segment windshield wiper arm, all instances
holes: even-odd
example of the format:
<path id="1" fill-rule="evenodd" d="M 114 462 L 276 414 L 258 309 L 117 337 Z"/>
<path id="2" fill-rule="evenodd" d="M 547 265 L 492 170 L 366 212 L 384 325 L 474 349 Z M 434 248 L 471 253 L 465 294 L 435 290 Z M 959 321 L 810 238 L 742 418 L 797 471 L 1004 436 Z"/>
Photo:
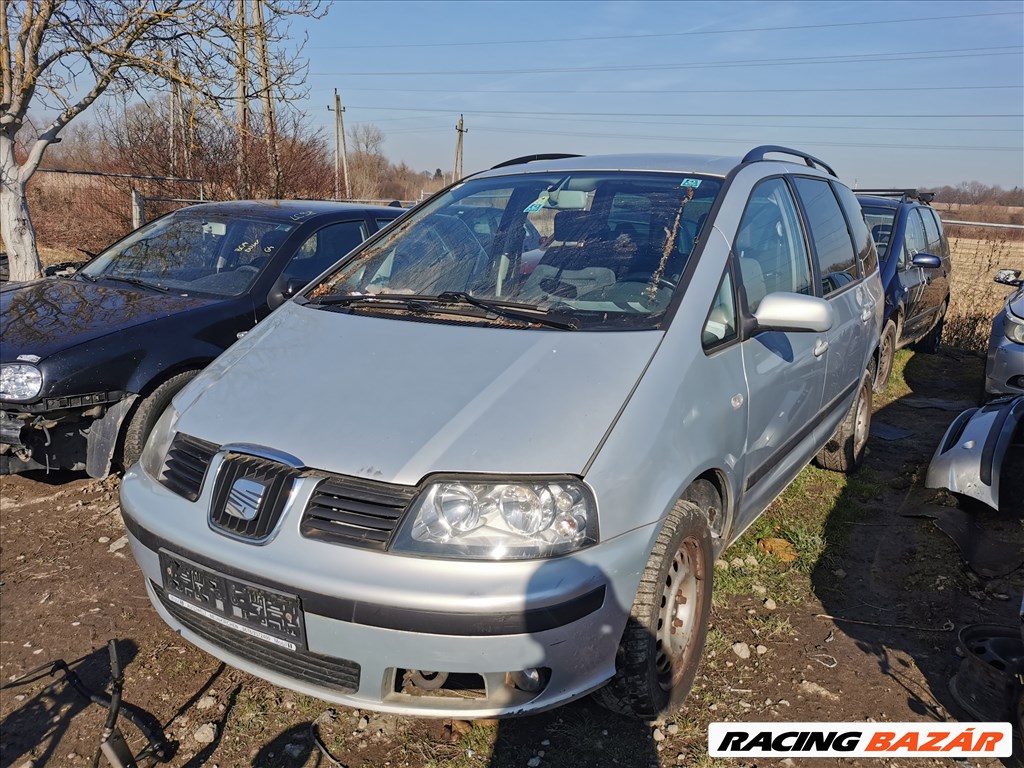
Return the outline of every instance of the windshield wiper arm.
<path id="1" fill-rule="evenodd" d="M 439 303 L 467 304 L 484 309 L 492 313 L 504 318 L 539 324 L 563 330 L 577 330 L 577 326 L 571 323 L 553 319 L 548 316 L 549 310 L 538 309 L 531 305 L 511 303 L 498 300 L 491 300 L 475 297 L 466 292 L 446 291 L 438 295 L 435 300 Z"/>
<path id="2" fill-rule="evenodd" d="M 127 276 L 119 276 L 107 274 L 100 274 L 99 278 L 127 283 L 141 287 L 156 290 L 163 293 L 170 293 L 171 289 L 160 285 L 148 282 L 139 278 Z"/>

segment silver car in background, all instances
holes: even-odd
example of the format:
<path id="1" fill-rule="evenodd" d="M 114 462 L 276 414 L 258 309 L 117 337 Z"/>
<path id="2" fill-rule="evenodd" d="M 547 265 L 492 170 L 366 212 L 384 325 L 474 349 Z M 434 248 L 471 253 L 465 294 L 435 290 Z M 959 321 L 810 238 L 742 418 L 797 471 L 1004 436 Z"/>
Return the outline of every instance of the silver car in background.
<path id="1" fill-rule="evenodd" d="M 160 616 L 183 637 L 225 661 L 274 683 L 342 704 L 418 716 L 490 717 L 534 713 L 597 691 L 604 705 L 646 719 L 682 704 L 696 674 L 708 625 L 714 558 L 737 538 L 814 456 L 826 467 L 852 472 L 861 461 L 868 436 L 883 303 L 875 248 L 854 196 L 823 162 L 796 150 L 761 146 L 741 158 L 690 156 L 530 156 L 459 181 L 415 209 L 287 303 L 214 362 L 176 397 L 121 486 L 122 514 L 151 599 Z"/>
<path id="2" fill-rule="evenodd" d="M 1008 295 L 1004 308 L 994 319 L 987 353 L 984 391 L 986 396 L 1005 394 L 1024 394 L 1024 281 L 1019 270 L 1004 269 L 999 271 L 994 278 L 996 282 L 1017 287 L 1016 291 Z"/>

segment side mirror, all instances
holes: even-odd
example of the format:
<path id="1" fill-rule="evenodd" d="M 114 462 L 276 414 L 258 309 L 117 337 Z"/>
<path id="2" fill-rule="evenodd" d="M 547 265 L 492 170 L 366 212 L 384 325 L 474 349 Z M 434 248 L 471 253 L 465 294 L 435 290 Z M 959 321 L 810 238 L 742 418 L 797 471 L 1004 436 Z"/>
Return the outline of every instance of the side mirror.
<path id="1" fill-rule="evenodd" d="M 301 291 L 308 283 L 306 280 L 291 278 L 285 281 L 279 281 L 272 290 L 267 299 L 267 303 L 271 311 L 275 309 L 287 300 Z"/>
<path id="2" fill-rule="evenodd" d="M 913 266 L 936 269 L 941 267 L 941 260 L 938 256 L 925 252 L 919 252 L 913 256 L 911 262 Z"/>
<path id="3" fill-rule="evenodd" d="M 994 282 L 1011 286 L 1018 287 L 1024 285 L 1024 279 L 1021 278 L 1021 270 L 1001 269 L 996 274 L 994 278 Z"/>
<path id="4" fill-rule="evenodd" d="M 824 332 L 830 330 L 834 324 L 834 313 L 831 305 L 822 298 L 800 294 L 785 292 L 777 292 L 764 296 L 754 314 L 758 330 Z"/>

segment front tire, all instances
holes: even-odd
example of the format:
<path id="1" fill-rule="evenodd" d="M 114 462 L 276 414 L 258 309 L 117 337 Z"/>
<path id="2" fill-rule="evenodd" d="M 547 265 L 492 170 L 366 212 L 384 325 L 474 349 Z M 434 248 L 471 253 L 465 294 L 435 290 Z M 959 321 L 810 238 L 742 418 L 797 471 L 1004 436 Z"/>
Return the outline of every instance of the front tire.
<path id="1" fill-rule="evenodd" d="M 831 438 L 816 456 L 816 462 L 823 468 L 848 474 L 856 470 L 863 461 L 866 445 L 870 432 L 870 425 L 872 413 L 872 383 L 877 376 L 870 368 L 863 376 L 851 407 Z"/>
<path id="2" fill-rule="evenodd" d="M 706 636 L 711 604 L 713 561 L 710 531 L 704 513 L 692 502 L 680 500 L 676 503 L 658 537 L 643 573 L 617 655 L 616 674 L 596 695 L 597 701 L 612 711 L 640 719 L 652 719 L 676 709 L 685 700 L 697 672 Z"/>
<path id="3" fill-rule="evenodd" d="M 125 430 L 120 460 L 121 468 L 125 470 L 138 461 L 149 435 L 163 411 L 168 407 L 174 396 L 200 372 L 196 370 L 190 370 L 175 375 L 161 384 L 137 404 Z"/>

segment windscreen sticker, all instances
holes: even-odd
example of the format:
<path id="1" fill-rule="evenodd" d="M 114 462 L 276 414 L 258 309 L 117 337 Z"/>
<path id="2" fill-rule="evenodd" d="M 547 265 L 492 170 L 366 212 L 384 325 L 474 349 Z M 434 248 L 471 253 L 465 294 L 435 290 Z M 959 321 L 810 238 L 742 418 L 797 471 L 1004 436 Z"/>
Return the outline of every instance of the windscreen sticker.
<path id="1" fill-rule="evenodd" d="M 543 209 L 550 199 L 550 193 L 544 190 L 536 200 L 524 209 L 524 213 L 534 213 Z"/>
<path id="2" fill-rule="evenodd" d="M 680 187 L 698 188 L 701 183 L 701 179 L 689 178 L 685 178 L 681 183 Z"/>

